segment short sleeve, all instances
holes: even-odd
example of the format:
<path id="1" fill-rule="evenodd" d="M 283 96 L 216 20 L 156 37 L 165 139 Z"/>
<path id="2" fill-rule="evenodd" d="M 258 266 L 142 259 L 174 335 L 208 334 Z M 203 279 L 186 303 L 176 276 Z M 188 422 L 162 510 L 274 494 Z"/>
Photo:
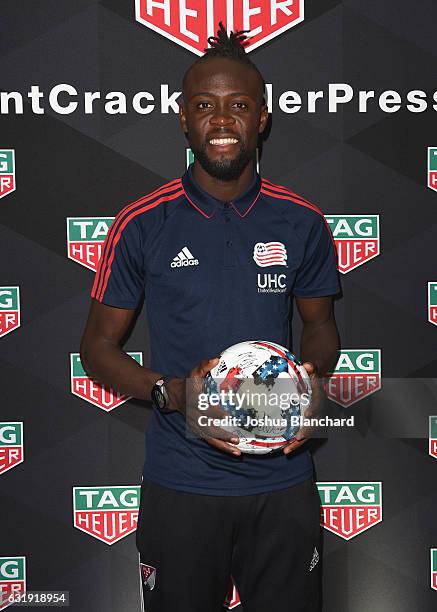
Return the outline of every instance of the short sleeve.
<path id="1" fill-rule="evenodd" d="M 121 308 L 134 309 L 138 306 L 144 292 L 145 276 L 144 271 L 142 242 L 140 229 L 136 222 L 135 218 L 131 220 L 123 227 L 123 218 L 120 214 L 114 221 L 104 243 L 94 284 L 91 293 L 91 297 L 107 305 Z"/>
<path id="2" fill-rule="evenodd" d="M 340 286 L 336 260 L 336 255 L 335 248 L 331 233 L 322 215 L 317 214 L 314 221 L 307 238 L 303 260 L 297 272 L 293 292 L 296 297 L 320 297 L 338 294 L 340 290 Z"/>

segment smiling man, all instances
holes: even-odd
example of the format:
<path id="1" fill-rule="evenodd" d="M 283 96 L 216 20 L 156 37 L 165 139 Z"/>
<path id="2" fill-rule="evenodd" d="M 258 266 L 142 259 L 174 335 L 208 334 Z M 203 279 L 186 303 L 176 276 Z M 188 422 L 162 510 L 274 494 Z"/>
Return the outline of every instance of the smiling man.
<path id="1" fill-rule="evenodd" d="M 301 439 L 290 443 L 284 450 L 265 456 L 241 455 L 233 436 L 215 427 L 199 429 L 186 403 L 192 384 L 201 389 L 204 376 L 218 361 L 214 357 L 233 343 L 260 338 L 291 347 L 291 320 L 294 301 L 303 321 L 300 353 L 313 379 L 332 369 L 339 346 L 331 299 L 339 290 L 333 243 L 319 208 L 284 188 L 259 177 L 255 164 L 257 143 L 268 122 L 263 76 L 245 54 L 242 33 L 228 35 L 221 25 L 217 38 L 210 39 L 211 48 L 189 68 L 184 77 L 180 121 L 196 159 L 181 179 L 174 180 L 125 207 L 114 220 L 106 240 L 92 291 L 92 304 L 81 346 L 81 360 L 89 375 L 127 395 L 153 401 L 155 407 L 148 428 L 137 541 L 140 554 L 145 612 L 220 612 L 231 574 L 241 597 L 244 612 L 271 610 L 310 611 L 319 610 L 319 514 L 320 506 L 310 456 Z M 150 333 L 151 368 L 141 367 L 120 348 L 144 293 Z M 282 259 L 272 265 L 259 265 L 258 250 L 272 242 L 281 244 Z"/>

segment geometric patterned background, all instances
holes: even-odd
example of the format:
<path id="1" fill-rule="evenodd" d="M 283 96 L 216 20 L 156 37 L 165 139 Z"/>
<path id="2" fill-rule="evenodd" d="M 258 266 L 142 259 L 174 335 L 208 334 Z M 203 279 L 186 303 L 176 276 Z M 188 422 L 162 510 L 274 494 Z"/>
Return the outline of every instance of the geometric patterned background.
<path id="1" fill-rule="evenodd" d="M 0 115 L 0 149 L 15 148 L 17 191 L 0 200 L 0 286 L 20 286 L 22 327 L 0 339 L 0 362 L 2 397 L 1 421 L 23 421 L 25 430 L 25 462 L 0 476 L 1 507 L 0 557 L 26 555 L 28 589 L 68 589 L 73 612 L 133 612 L 140 609 L 136 550 L 133 534 L 110 547 L 72 527 L 72 486 L 139 484 L 144 456 L 144 433 L 151 409 L 147 404 L 133 399 L 107 414 L 69 393 L 69 352 L 78 352 L 89 305 L 93 273 L 67 258 L 66 217 L 113 216 L 126 204 L 185 171 L 185 143 L 175 113 L 138 115 L 131 108 L 126 115 L 109 116 L 98 103 L 94 115 L 85 115 L 81 107 L 71 115 L 57 115 L 45 103 L 45 115 L 34 115 L 26 101 L 23 115 Z M 426 187 L 427 146 L 437 146 L 436 111 L 432 109 L 437 57 L 435 38 L 437 6 L 434 1 L 378 0 L 306 0 L 305 21 L 250 54 L 273 89 L 272 131 L 263 149 L 260 173 L 317 203 L 326 214 L 380 214 L 381 255 L 343 277 L 343 298 L 335 306 L 343 347 L 380 347 L 384 377 L 391 379 L 427 379 L 434 386 L 437 361 L 436 328 L 427 322 L 427 281 L 436 280 L 435 241 L 437 226 L 437 194 Z M 430 589 L 429 548 L 437 547 L 436 490 L 437 463 L 427 453 L 427 415 L 417 425 L 418 436 L 398 438 L 376 431 L 371 416 L 384 407 L 376 394 L 349 408 L 360 424 L 352 431 L 336 431 L 327 442 L 313 444 L 317 480 L 383 481 L 383 522 L 348 542 L 324 531 L 324 612 L 434 611 L 437 607 L 437 593 Z M 134 2 L 109 0 L 4 1 L 1 7 L 0 90 L 26 92 L 36 83 L 47 93 L 57 83 L 68 83 L 82 91 L 123 91 L 127 96 L 144 89 L 158 95 L 162 82 L 179 91 L 181 77 L 195 56 L 134 21 Z M 316 113 L 285 114 L 278 109 L 277 98 L 283 91 L 327 90 L 328 83 L 348 83 L 356 90 L 397 90 L 404 98 L 407 91 L 420 88 L 428 93 L 429 110 L 416 114 L 403 109 L 388 115 L 370 101 L 368 113 L 359 113 L 355 101 L 330 114 L 324 101 Z M 147 324 L 142 311 L 124 350 L 148 352 Z M 411 411 L 421 408 L 412 401 Z"/>

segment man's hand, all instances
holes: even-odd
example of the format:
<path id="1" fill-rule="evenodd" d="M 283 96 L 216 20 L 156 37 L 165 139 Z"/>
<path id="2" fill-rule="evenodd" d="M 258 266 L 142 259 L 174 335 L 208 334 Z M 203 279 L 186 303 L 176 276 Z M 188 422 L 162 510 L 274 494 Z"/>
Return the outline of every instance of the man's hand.
<path id="1" fill-rule="evenodd" d="M 239 443 L 239 438 L 233 434 L 213 425 L 200 425 L 198 419 L 202 416 L 221 419 L 225 417 L 226 413 L 218 407 L 210 406 L 205 410 L 199 410 L 199 394 L 204 393 L 204 379 L 208 372 L 218 364 L 219 358 L 213 358 L 202 362 L 192 370 L 186 379 L 171 379 L 166 387 L 169 397 L 169 409 L 181 412 L 185 417 L 188 428 L 196 435 L 203 439 L 211 445 L 218 449 L 237 456 L 241 455 L 241 451 L 234 445 Z"/>
<path id="2" fill-rule="evenodd" d="M 315 366 L 309 362 L 305 362 L 303 365 L 310 377 L 312 392 L 310 405 L 302 412 L 302 416 L 308 418 L 315 417 L 320 409 L 322 397 L 321 385 L 320 380 L 316 373 Z M 284 454 L 289 454 L 304 444 L 311 435 L 314 430 L 313 428 L 305 427 L 299 429 L 295 436 L 283 449 Z"/>

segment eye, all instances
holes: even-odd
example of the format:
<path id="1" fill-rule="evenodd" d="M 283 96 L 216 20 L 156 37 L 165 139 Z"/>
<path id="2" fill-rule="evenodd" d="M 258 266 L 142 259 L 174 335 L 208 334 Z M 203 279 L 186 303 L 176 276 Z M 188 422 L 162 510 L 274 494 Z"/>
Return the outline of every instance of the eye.
<path id="1" fill-rule="evenodd" d="M 197 108 L 201 109 L 205 109 L 210 108 L 213 106 L 208 102 L 202 101 L 204 102 L 200 102 L 197 104 Z"/>
<path id="2" fill-rule="evenodd" d="M 248 108 L 248 105 L 244 102 L 238 101 L 240 102 L 235 102 L 233 103 L 233 107 L 237 107 L 239 109 L 244 109 Z"/>

